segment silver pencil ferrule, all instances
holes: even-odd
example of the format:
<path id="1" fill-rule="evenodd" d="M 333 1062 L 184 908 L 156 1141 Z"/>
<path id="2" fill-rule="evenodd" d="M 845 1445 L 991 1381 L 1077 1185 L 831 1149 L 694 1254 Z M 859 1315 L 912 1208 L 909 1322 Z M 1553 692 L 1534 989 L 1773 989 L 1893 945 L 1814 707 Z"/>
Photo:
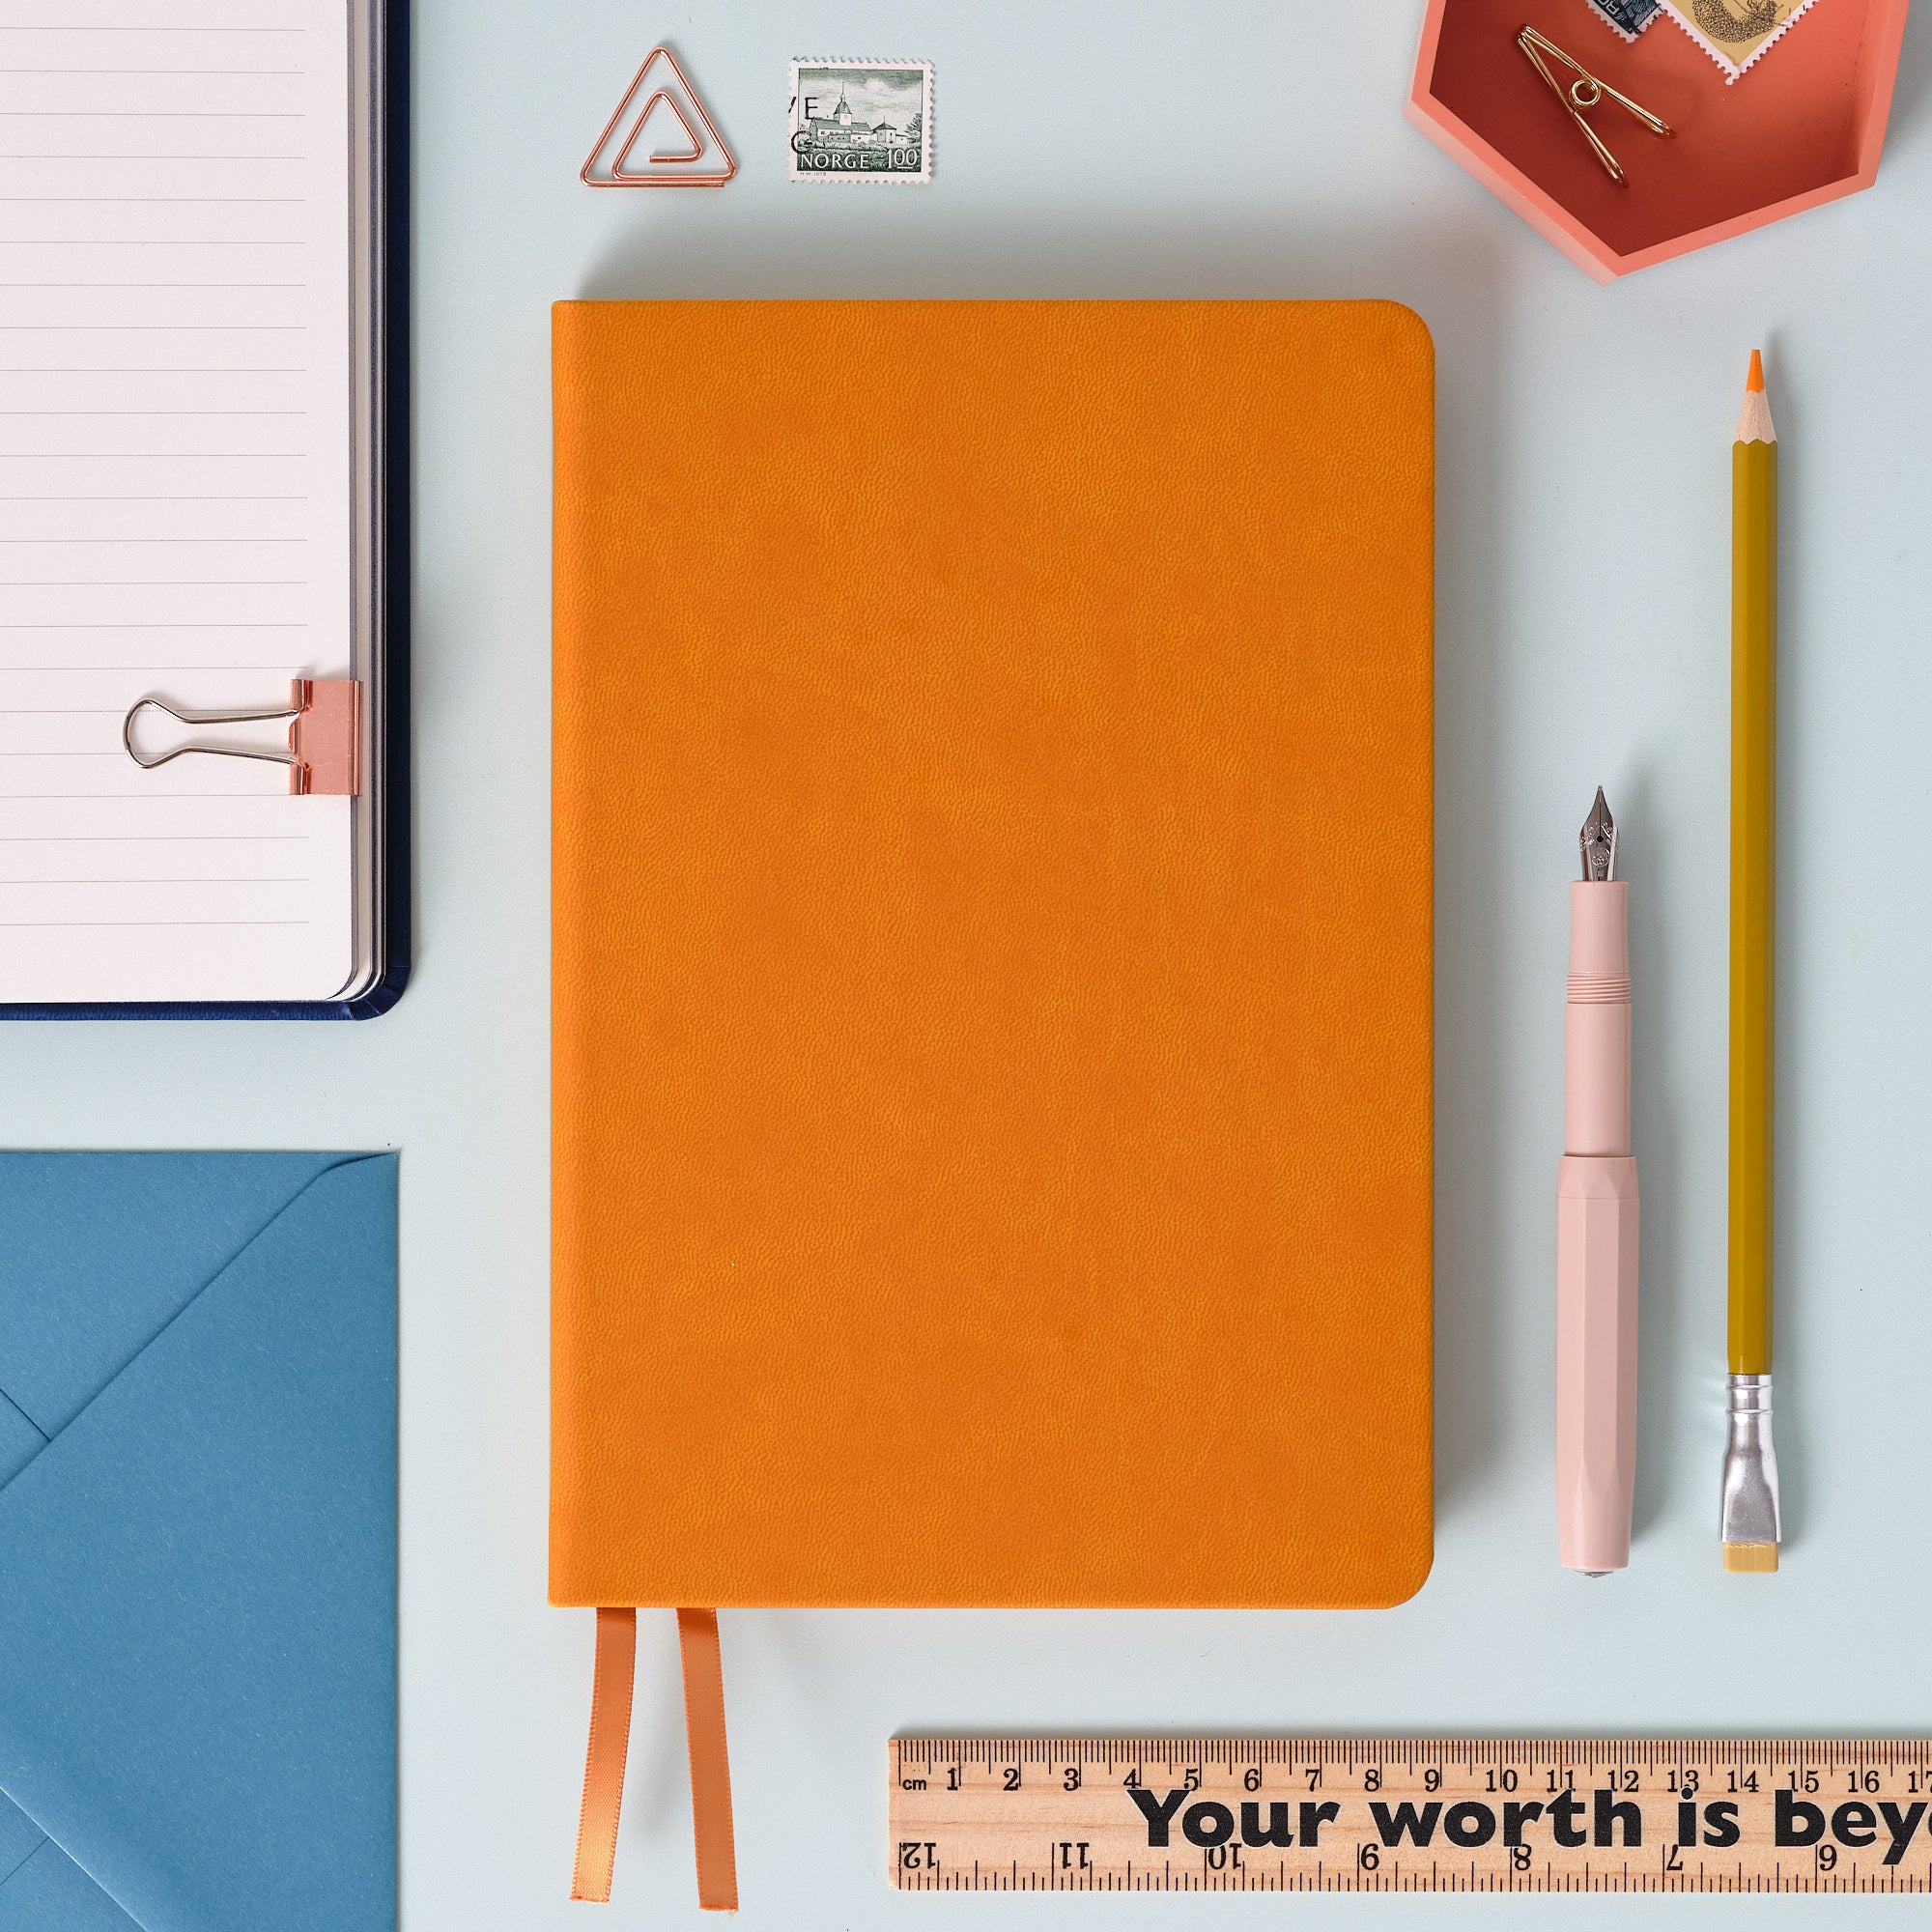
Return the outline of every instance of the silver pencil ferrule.
<path id="1" fill-rule="evenodd" d="M 1772 1434 L 1772 1378 L 1770 1375 L 1733 1375 L 1728 1378 L 1729 1430 L 1723 1467 L 1721 1525 L 1727 1569 L 1774 1569 L 1780 1531 L 1777 1467 Z M 1742 1561 L 1733 1553 L 1756 1552 Z"/>

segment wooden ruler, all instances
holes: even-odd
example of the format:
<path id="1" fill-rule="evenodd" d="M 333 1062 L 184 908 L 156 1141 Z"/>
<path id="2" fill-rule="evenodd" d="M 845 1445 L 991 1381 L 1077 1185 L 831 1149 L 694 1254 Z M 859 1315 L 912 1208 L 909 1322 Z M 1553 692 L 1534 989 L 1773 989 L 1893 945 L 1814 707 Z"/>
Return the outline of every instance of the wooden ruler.
<path id="1" fill-rule="evenodd" d="M 892 1884 L 906 1890 L 1902 1891 L 1932 1890 L 1932 1745 L 1919 1741 L 1391 1739 L 916 1739 L 890 1745 Z"/>

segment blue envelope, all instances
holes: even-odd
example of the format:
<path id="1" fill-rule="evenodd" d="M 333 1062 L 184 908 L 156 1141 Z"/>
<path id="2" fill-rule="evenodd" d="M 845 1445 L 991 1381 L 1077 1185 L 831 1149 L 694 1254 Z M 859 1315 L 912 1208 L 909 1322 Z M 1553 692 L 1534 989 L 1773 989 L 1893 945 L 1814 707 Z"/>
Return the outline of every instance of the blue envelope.
<path id="1" fill-rule="evenodd" d="M 395 1919 L 396 1158 L 314 1154 L 0 1154 L 0 1932 L 373 1932 Z"/>

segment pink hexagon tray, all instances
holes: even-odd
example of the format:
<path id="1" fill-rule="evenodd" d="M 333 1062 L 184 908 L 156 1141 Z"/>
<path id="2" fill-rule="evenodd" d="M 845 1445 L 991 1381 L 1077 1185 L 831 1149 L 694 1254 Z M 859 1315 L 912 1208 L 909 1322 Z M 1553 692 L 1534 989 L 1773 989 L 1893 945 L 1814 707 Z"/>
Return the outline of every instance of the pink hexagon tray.
<path id="1" fill-rule="evenodd" d="M 1734 85 L 1673 20 L 1662 16 L 1633 44 L 1612 32 L 1585 0 L 1429 0 L 1406 115 L 1435 142 L 1601 283 L 1872 185 L 1882 149 L 1909 0 L 1817 0 Z M 1593 122 L 1629 174 L 1626 187 L 1612 183 L 1563 108 L 1514 43 L 1523 25 L 1536 27 L 1597 76 L 1662 117 L 1677 132 L 1661 141 L 1608 99 L 1594 110 Z"/>

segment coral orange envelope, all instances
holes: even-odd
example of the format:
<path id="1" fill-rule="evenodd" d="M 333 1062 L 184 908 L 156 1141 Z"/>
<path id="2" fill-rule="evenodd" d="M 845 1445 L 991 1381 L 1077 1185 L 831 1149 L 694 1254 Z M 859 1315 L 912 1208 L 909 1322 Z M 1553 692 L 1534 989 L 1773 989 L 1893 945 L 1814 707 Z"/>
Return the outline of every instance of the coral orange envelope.
<path id="1" fill-rule="evenodd" d="M 559 1605 L 1382 1605 L 1413 1593 L 1431 1564 L 1433 346 L 1413 313 L 1379 302 L 718 302 L 560 303 L 555 310 L 553 1598 Z"/>

